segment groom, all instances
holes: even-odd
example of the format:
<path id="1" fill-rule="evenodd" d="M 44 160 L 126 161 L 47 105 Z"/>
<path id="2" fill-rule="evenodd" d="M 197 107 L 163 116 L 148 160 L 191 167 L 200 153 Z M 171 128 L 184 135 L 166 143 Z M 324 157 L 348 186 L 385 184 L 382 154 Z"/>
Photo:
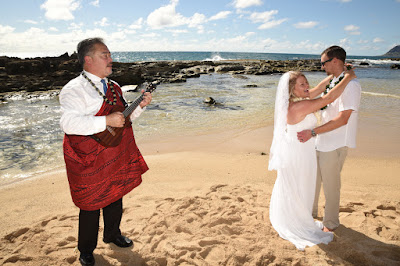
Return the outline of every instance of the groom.
<path id="1" fill-rule="evenodd" d="M 340 175 L 347 153 L 348 148 L 355 148 L 356 143 L 357 120 L 361 94 L 361 87 L 358 81 L 355 79 L 349 83 L 340 97 L 326 107 L 322 113 L 322 125 L 311 130 L 305 130 L 298 133 L 298 138 L 305 142 L 312 137 L 316 137 L 317 163 L 318 161 L 316 190 L 313 208 L 313 216 L 316 217 L 318 212 L 318 201 L 322 181 L 324 193 L 326 199 L 325 206 L 325 211 L 323 221 L 324 227 L 324 231 L 333 231 L 340 225 L 339 218 L 340 193 L 341 181 Z M 329 75 L 333 75 L 333 79 L 330 82 L 329 89 L 333 88 L 340 81 L 344 74 L 344 68 L 346 56 L 345 50 L 338 46 L 331 46 L 321 53 L 321 67 Z"/>

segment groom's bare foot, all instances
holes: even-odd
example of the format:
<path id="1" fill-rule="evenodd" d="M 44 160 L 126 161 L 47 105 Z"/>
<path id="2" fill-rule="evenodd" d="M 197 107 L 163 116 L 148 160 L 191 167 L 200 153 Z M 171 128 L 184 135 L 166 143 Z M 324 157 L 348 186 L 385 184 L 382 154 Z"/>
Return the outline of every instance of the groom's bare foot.
<path id="1" fill-rule="evenodd" d="M 335 229 L 330 229 L 325 226 L 324 225 L 323 231 L 326 232 L 333 232 L 334 230 Z"/>

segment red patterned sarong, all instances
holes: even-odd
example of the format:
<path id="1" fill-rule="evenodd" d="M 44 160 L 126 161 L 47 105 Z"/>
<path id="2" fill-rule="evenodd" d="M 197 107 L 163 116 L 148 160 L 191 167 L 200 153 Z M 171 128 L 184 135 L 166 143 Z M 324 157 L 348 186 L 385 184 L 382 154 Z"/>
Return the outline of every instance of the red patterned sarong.
<path id="1" fill-rule="evenodd" d="M 105 207 L 121 198 L 142 182 L 141 175 L 147 171 L 148 167 L 135 142 L 132 127 L 129 126 L 124 129 L 121 143 L 117 146 L 108 148 L 101 145 L 89 136 L 75 135 L 69 135 L 65 134 L 63 145 L 67 173 L 72 199 L 75 205 L 81 209 L 90 211 L 100 209 Z M 103 116 L 108 114 L 112 111 L 112 106 L 104 102 L 96 116 Z M 114 88 L 122 95 L 120 88 L 115 83 Z M 112 99 L 112 95 L 109 88 L 107 92 L 107 97 Z M 117 105 L 123 105 L 119 97 L 117 95 Z"/>

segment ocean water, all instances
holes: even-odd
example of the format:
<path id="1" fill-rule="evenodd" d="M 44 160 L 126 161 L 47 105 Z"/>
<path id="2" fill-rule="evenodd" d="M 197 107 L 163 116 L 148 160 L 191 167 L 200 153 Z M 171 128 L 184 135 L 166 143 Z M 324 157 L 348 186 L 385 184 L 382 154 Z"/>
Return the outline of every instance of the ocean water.
<path id="1" fill-rule="evenodd" d="M 170 84 L 160 84 L 154 93 L 152 103 L 137 121 L 133 124 L 136 137 L 140 147 L 140 141 L 147 138 L 161 138 L 172 135 L 190 135 L 213 131 L 221 131 L 227 129 L 241 129 L 254 128 L 273 124 L 273 113 L 276 88 L 280 75 L 272 75 L 260 76 L 250 75 L 240 78 L 227 74 L 212 74 L 190 79 L 186 83 Z M 58 97 L 51 93 L 43 93 L 36 97 L 27 98 L 17 94 L 0 104 L 0 186 L 20 181 L 44 172 L 63 167 L 64 165 L 62 149 L 63 133 L 59 128 L 60 110 Z M 389 65 L 400 62 L 387 61 L 377 57 L 349 57 L 350 61 L 358 67 L 356 72 L 363 89 L 361 103 L 360 118 L 377 118 L 383 126 L 395 127 L 400 131 L 400 70 L 391 70 Z M 116 52 L 112 54 L 114 61 L 127 62 L 141 61 L 250 59 L 283 60 L 319 58 L 319 55 L 278 54 L 190 52 Z M 324 72 L 305 72 L 311 85 L 315 85 L 326 76 Z M 129 102 L 134 100 L 139 94 L 126 91 L 125 96 Z M 210 96 L 219 104 L 210 106 L 203 101 Z M 367 62 L 370 66 L 360 66 L 360 62 Z"/>
<path id="2" fill-rule="evenodd" d="M 202 61 L 225 60 L 253 59 L 264 60 L 284 60 L 307 59 L 319 59 L 321 55 L 305 54 L 294 54 L 272 53 L 255 53 L 233 52 L 113 52 L 112 56 L 115 61 L 122 62 L 151 61 L 176 61 L 185 60 Z M 377 56 L 370 56 L 366 57 L 360 56 L 348 56 L 348 59 L 365 60 L 371 60 L 384 59 L 383 57 Z"/>

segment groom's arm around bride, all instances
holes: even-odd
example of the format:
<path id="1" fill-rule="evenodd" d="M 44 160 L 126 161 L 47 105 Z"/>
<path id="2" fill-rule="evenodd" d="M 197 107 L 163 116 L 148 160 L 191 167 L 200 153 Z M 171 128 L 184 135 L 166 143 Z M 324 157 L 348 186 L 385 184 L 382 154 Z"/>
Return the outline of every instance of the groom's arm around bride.
<path id="1" fill-rule="evenodd" d="M 357 121 L 361 95 L 361 87 L 356 78 L 348 84 L 340 97 L 326 107 L 322 112 L 322 125 L 312 129 L 302 131 L 298 133 L 298 138 L 305 142 L 312 137 L 316 137 L 317 162 L 318 162 L 316 190 L 313 211 L 313 216 L 316 217 L 318 213 L 318 202 L 321 184 L 322 181 L 326 201 L 325 204 L 325 210 L 323 222 L 325 231 L 331 231 L 335 229 L 339 226 L 339 215 L 340 195 L 341 179 L 340 175 L 347 153 L 347 148 L 356 148 Z M 326 49 L 321 55 L 321 61 L 322 67 L 329 76 L 330 80 L 327 90 L 332 88 L 339 83 L 344 74 L 346 54 L 345 50 L 338 46 L 333 46 Z M 315 95 L 319 92 L 315 90 Z"/>

